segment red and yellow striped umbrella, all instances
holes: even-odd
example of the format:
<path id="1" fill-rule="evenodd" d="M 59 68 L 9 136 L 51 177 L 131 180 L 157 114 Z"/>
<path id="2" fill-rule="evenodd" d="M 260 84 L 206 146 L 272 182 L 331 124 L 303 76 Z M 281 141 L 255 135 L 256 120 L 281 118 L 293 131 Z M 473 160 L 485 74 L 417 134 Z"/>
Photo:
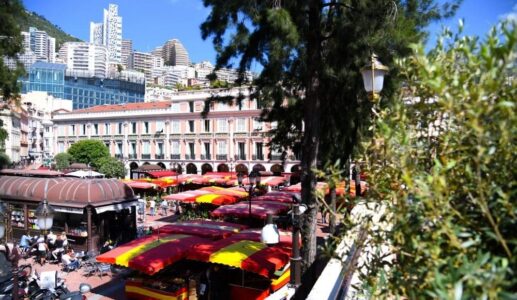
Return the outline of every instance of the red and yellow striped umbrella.
<path id="1" fill-rule="evenodd" d="M 155 274 L 167 266 L 181 259 L 185 258 L 186 255 L 194 245 L 208 241 L 208 240 L 197 236 L 177 234 L 155 234 L 139 239 L 130 242 L 98 256 L 97 261 L 105 263 L 114 264 L 131 268 L 150 275 Z"/>
<path id="2" fill-rule="evenodd" d="M 290 254 L 290 248 L 279 246 L 268 246 L 260 242 L 245 240 L 223 239 L 218 241 L 201 243 L 192 248 L 187 257 L 188 259 L 225 265 L 242 269 L 243 270 L 255 273 L 270 279 L 276 271 L 281 269 L 289 262 Z"/>

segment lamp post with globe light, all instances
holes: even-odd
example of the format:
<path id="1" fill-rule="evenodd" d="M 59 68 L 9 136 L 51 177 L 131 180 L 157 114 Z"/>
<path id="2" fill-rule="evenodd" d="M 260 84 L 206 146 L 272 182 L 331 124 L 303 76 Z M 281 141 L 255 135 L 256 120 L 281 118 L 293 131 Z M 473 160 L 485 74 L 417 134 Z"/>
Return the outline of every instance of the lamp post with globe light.
<path id="1" fill-rule="evenodd" d="M 249 215 L 249 221 L 251 225 L 252 221 L 251 214 L 252 214 L 251 199 L 252 198 L 254 189 L 259 186 L 261 181 L 260 175 L 257 171 L 253 171 L 249 173 L 248 182 L 248 190 L 243 186 L 243 182 L 244 176 L 242 173 L 238 173 L 237 177 L 238 183 L 238 185 L 244 188 L 248 193 Z"/>

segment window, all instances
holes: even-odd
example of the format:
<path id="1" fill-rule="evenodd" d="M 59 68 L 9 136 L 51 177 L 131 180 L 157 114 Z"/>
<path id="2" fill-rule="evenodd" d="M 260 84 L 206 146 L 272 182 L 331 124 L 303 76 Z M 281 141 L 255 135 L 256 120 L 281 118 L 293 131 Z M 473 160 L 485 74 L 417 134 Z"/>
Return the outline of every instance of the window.
<path id="1" fill-rule="evenodd" d="M 142 144 L 142 154 L 146 155 L 149 154 L 150 154 L 150 142 L 148 141 L 143 141 Z"/>
<path id="2" fill-rule="evenodd" d="M 195 102 L 191 101 L 187 103 L 189 103 L 189 110 L 190 112 L 194 112 L 194 103 Z"/>
<path id="3" fill-rule="evenodd" d="M 207 159 L 211 159 L 210 143 L 206 142 L 204 144 L 204 153 L 206 157 L 204 158 Z"/>
<path id="4" fill-rule="evenodd" d="M 149 133 L 149 122 L 145 121 L 146 122 L 143 122 L 144 129 L 144 133 L 147 133 L 145 134 Z"/>
<path id="5" fill-rule="evenodd" d="M 132 128 L 131 132 L 132 134 L 136 134 L 137 132 L 137 123 L 135 122 L 131 122 L 131 128 Z"/>
<path id="6" fill-rule="evenodd" d="M 180 121 L 178 120 L 174 120 L 172 121 L 171 122 L 171 132 L 174 133 L 180 133 Z"/>
<path id="7" fill-rule="evenodd" d="M 179 141 L 172 141 L 171 144 L 171 154 L 178 155 L 180 154 L 180 145 Z"/>
<path id="8" fill-rule="evenodd" d="M 240 118 L 236 119 L 236 132 L 246 132 L 246 119 L 244 118 Z"/>
<path id="9" fill-rule="evenodd" d="M 245 142 L 239 142 L 238 145 L 238 159 L 241 160 L 246 160 L 246 159 Z"/>
<path id="10" fill-rule="evenodd" d="M 194 121 L 193 120 L 189 120 L 188 122 L 189 132 L 193 133 L 195 128 L 194 123 Z"/>
<path id="11" fill-rule="evenodd" d="M 206 132 L 210 132 L 210 120 L 206 119 L 205 121 L 204 119 L 204 131 Z"/>
<path id="12" fill-rule="evenodd" d="M 122 156 L 123 152 L 123 147 L 122 149 L 123 145 L 122 142 L 117 142 L 116 152 L 116 156 L 117 154 L 120 158 Z"/>
<path id="13" fill-rule="evenodd" d="M 218 141 L 218 154 L 221 155 L 225 155 L 227 152 L 227 146 L 226 141 Z"/>
<path id="14" fill-rule="evenodd" d="M 98 124 L 94 124 L 94 135 L 98 135 L 99 128 Z"/>
<path id="15" fill-rule="evenodd" d="M 259 160 L 263 160 L 263 143 L 259 142 L 258 141 L 255 145 L 255 151 L 256 159 Z"/>
<path id="16" fill-rule="evenodd" d="M 111 134 L 110 129 L 110 123 L 105 123 L 104 126 L 104 131 L 106 135 L 107 135 Z"/>
<path id="17" fill-rule="evenodd" d="M 228 128 L 227 123 L 228 125 L 227 119 L 218 119 L 217 122 L 217 132 L 227 132 L 228 130 Z"/>
<path id="18" fill-rule="evenodd" d="M 162 121 L 156 121 L 156 133 L 164 133 L 164 122 Z"/>
<path id="19" fill-rule="evenodd" d="M 74 136 L 76 135 L 75 130 L 75 125 L 71 125 L 70 124 L 69 129 L 68 135 L 70 136 Z"/>
<path id="20" fill-rule="evenodd" d="M 118 134 L 123 134 L 123 124 L 124 123 L 120 122 L 118 124 Z"/>
<path id="21" fill-rule="evenodd" d="M 58 135 L 60 136 L 64 136 L 65 128 L 65 126 L 63 125 L 59 125 L 58 130 Z"/>
<path id="22" fill-rule="evenodd" d="M 131 145 L 129 153 L 130 159 L 133 158 L 133 159 L 136 158 L 136 142 L 131 142 Z"/>
<path id="23" fill-rule="evenodd" d="M 79 135 L 85 135 L 86 133 L 86 124 L 82 124 L 82 126 L 80 126 L 80 131 Z"/>
<path id="24" fill-rule="evenodd" d="M 59 153 L 63 153 L 64 151 L 64 142 L 58 142 L 58 145 Z"/>
<path id="25" fill-rule="evenodd" d="M 157 145 L 157 153 L 155 153 L 159 156 L 162 156 L 163 154 L 163 144 L 162 142 L 158 142 Z"/>
<path id="26" fill-rule="evenodd" d="M 173 112 L 180 112 L 180 104 L 178 103 L 173 103 L 171 106 L 172 113 Z"/>
<path id="27" fill-rule="evenodd" d="M 195 144 L 193 143 L 189 143 L 189 149 L 190 159 L 195 159 Z"/>
<path id="28" fill-rule="evenodd" d="M 253 130 L 256 131 L 261 131 L 262 129 L 262 121 L 261 123 L 258 119 L 254 119 L 253 122 Z"/>

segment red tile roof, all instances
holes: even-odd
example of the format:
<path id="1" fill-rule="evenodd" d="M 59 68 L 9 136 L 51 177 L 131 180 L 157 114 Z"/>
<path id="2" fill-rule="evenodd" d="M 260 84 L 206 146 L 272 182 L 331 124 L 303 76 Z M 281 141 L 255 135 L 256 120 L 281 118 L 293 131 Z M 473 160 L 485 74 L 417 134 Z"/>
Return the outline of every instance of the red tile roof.
<path id="1" fill-rule="evenodd" d="M 70 113 L 89 113 L 106 112 L 117 111 L 140 110 L 165 109 L 171 107 L 171 101 L 157 101 L 155 102 L 148 102 L 128 103 L 124 104 L 104 105 L 95 106 L 88 108 L 75 110 Z"/>

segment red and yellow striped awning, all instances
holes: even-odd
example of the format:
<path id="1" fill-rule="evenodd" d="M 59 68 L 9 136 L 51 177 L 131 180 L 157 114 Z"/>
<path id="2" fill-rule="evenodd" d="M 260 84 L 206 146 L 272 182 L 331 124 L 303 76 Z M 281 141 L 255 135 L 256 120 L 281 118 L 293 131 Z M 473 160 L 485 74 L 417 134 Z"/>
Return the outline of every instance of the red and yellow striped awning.
<path id="1" fill-rule="evenodd" d="M 155 274 L 167 266 L 185 257 L 188 251 L 195 245 L 199 243 L 207 242 L 208 240 L 197 236 L 177 234 L 155 234 L 129 242 L 101 255 L 97 256 L 97 261 L 104 263 L 115 264 L 131 268 L 150 275 Z"/>
<path id="2" fill-rule="evenodd" d="M 187 259 L 220 264 L 238 268 L 261 275 L 268 278 L 272 277 L 275 271 L 282 269 L 289 261 L 290 255 L 290 249 L 285 247 L 277 246 L 268 246 L 260 242 L 245 240 L 224 239 L 219 241 L 201 243 L 192 248 L 187 257 Z"/>

